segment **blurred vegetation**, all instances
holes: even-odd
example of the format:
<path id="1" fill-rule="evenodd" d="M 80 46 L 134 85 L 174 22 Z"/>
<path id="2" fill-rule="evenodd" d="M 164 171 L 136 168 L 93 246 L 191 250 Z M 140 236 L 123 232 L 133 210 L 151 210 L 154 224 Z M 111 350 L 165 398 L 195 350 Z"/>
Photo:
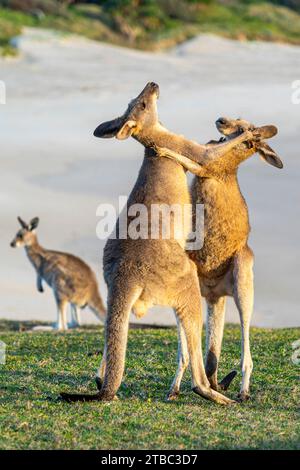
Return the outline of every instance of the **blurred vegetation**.
<path id="1" fill-rule="evenodd" d="M 300 0 L 271 0 L 267 1 L 249 0 L 99 0 L 89 1 L 63 0 L 0 0 L 0 47 L 5 51 L 11 51 L 11 38 L 20 33 L 22 26 L 36 26 L 57 29 L 72 33 L 81 34 L 89 38 L 135 48 L 155 50 L 172 46 L 202 32 L 208 32 L 242 40 L 260 40 L 285 42 L 300 44 Z"/>

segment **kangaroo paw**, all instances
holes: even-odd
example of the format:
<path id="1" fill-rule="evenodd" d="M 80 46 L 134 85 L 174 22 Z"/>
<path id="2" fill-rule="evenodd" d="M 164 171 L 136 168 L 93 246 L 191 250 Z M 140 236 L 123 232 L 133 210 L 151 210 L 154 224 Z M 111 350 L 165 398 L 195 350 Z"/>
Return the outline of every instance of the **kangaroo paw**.
<path id="1" fill-rule="evenodd" d="M 244 402 L 250 400 L 250 394 L 247 392 L 243 391 L 238 394 L 238 398 L 237 398 L 239 402 Z"/>
<path id="2" fill-rule="evenodd" d="M 179 391 L 170 390 L 168 394 L 166 399 L 168 400 L 166 401 L 173 401 L 177 399 L 179 395 Z"/>
<path id="3" fill-rule="evenodd" d="M 235 370 L 233 370 L 222 379 L 222 380 L 218 385 L 220 390 L 226 391 L 229 387 L 231 383 L 236 376 L 237 375 L 237 371 Z"/>

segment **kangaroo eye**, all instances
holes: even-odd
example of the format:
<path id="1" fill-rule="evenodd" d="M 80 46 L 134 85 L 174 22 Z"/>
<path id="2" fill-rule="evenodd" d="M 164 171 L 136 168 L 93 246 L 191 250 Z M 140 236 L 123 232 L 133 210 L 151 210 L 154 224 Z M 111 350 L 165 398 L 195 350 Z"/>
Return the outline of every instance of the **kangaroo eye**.
<path id="1" fill-rule="evenodd" d="M 147 103 L 143 102 L 141 103 L 141 107 L 143 110 L 146 109 L 146 104 Z"/>

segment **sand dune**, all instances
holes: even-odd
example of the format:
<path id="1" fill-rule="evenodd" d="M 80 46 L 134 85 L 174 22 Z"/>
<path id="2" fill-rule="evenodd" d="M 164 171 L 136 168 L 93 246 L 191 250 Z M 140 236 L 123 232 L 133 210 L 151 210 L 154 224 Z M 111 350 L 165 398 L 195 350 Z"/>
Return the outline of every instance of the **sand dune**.
<path id="1" fill-rule="evenodd" d="M 35 288 L 35 275 L 23 251 L 10 249 L 9 244 L 17 229 L 16 215 L 22 215 L 25 219 L 38 215 L 41 219 L 38 235 L 44 246 L 73 252 L 89 262 L 98 274 L 102 295 L 106 292 L 102 276 L 101 261 L 104 242 L 96 238 L 96 208 L 100 202 L 116 202 L 119 194 L 127 195 L 135 181 L 144 149 L 134 141 L 119 142 L 115 140 L 101 141 L 93 138 L 92 131 L 103 120 L 111 118 L 123 111 L 129 100 L 149 81 L 157 81 L 161 88 L 159 110 L 161 119 L 168 127 L 189 137 L 204 142 L 217 136 L 213 121 L 220 115 L 241 116 L 258 124 L 275 123 L 281 131 L 272 143 L 285 163 L 285 169 L 280 171 L 264 164 L 256 155 L 240 169 L 241 188 L 249 204 L 252 229 L 250 243 L 256 255 L 255 272 L 256 295 L 253 324 L 261 326 L 299 326 L 299 230 L 300 224 L 299 187 L 300 165 L 298 146 L 300 126 L 300 105 L 291 104 L 292 82 L 300 77 L 300 47 L 263 43 L 242 43 L 206 35 L 201 36 L 165 53 L 151 53 L 129 50 L 74 37 L 41 30 L 26 29 L 19 41 L 21 55 L 19 59 L 0 60 L 0 79 L 5 81 L 7 89 L 7 105 L 0 105 L 1 129 L 1 172 L 0 199 L 1 203 L 0 246 L 0 317 L 24 319 L 54 320 L 55 306 L 50 290 L 40 295 Z M 169 310 L 157 308 L 142 320 L 157 323 L 175 322 Z M 231 301 L 227 316 L 227 321 L 238 321 L 238 315 Z M 94 319 L 93 315 L 84 311 L 83 316 L 88 322 Z"/>

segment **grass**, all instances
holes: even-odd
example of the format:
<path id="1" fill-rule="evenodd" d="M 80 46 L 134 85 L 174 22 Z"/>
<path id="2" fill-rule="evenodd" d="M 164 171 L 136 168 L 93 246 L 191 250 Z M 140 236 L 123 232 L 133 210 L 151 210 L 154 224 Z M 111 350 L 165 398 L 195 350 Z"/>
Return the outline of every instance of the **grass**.
<path id="1" fill-rule="evenodd" d="M 130 330 L 125 375 L 119 393 L 119 401 L 110 403 L 87 403 L 67 404 L 56 399 L 61 390 L 84 391 L 95 391 L 93 379 L 100 360 L 99 350 L 103 349 L 103 330 L 98 327 L 63 333 L 19 331 L 31 326 L 24 324 L 20 329 L 17 323 L 1 321 L 0 326 L 0 338 L 7 343 L 7 360 L 5 365 L 0 365 L 0 449 L 7 449 L 299 449 L 300 427 L 297 409 L 299 402 L 299 367 L 291 362 L 292 349 L 291 344 L 300 337 L 300 329 L 285 329 L 277 330 L 253 328 L 251 333 L 254 368 L 252 384 L 252 399 L 248 402 L 227 407 L 221 407 L 201 399 L 191 391 L 188 372 L 184 380 L 182 393 L 177 402 L 166 403 L 165 396 L 176 368 L 176 352 L 177 342 L 175 329 Z M 240 338 L 238 327 L 227 325 L 225 335 L 220 373 L 221 377 L 238 364 Z M 239 384 L 237 378 L 228 394 L 234 398 L 238 392 Z"/>
<path id="2" fill-rule="evenodd" d="M 199 1 L 177 0 L 114 0 L 99 2 L 103 5 L 87 4 L 78 4 L 65 8 L 59 8 L 44 15 L 38 16 L 1 7 L 4 3 L 0 1 L 0 51 L 5 54 L 15 51 L 11 45 L 11 38 L 20 33 L 23 26 L 50 28 L 83 35 L 91 39 L 107 42 L 128 47 L 150 50 L 156 50 L 172 46 L 203 32 L 213 33 L 231 38 L 251 40 L 255 39 L 300 44 L 300 16 L 299 12 L 287 7 L 273 4 L 267 1 L 260 2 L 253 0 L 228 2 L 213 0 Z"/>

